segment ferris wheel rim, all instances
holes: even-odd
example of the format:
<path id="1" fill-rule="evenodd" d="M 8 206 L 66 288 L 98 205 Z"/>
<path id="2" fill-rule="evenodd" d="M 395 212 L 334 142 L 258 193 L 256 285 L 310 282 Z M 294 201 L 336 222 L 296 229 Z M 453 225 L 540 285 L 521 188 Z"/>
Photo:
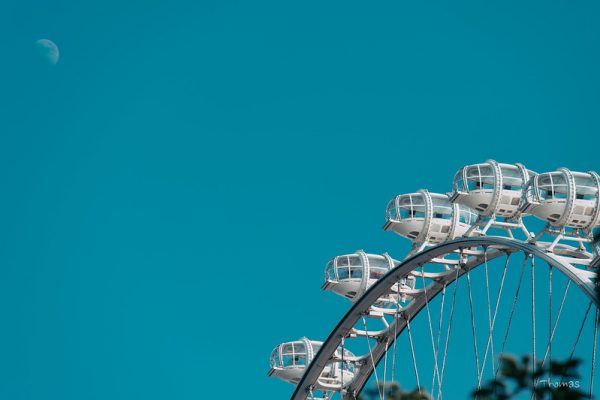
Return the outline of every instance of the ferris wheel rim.
<path id="1" fill-rule="evenodd" d="M 600 301 L 590 281 L 585 281 L 582 276 L 574 272 L 577 268 L 552 253 L 546 251 L 538 245 L 511 238 L 487 236 L 479 237 L 465 237 L 442 243 L 410 256 L 370 287 L 352 306 L 339 321 L 329 335 L 307 368 L 291 396 L 291 400 L 304 400 L 318 381 L 322 371 L 340 344 L 343 338 L 382 294 L 410 272 L 439 256 L 447 254 L 457 250 L 478 247 L 497 249 L 497 254 L 487 252 L 487 257 L 479 259 L 465 270 L 453 279 L 453 274 L 448 275 L 446 284 L 452 283 L 464 275 L 466 270 L 472 270 L 485 263 L 484 258 L 488 261 L 504 254 L 519 252 L 537 257 L 545 261 L 550 266 L 555 267 L 571 281 L 578 286 L 596 307 L 600 307 Z M 373 364 L 365 363 L 360 369 L 359 374 L 344 391 L 355 394 L 359 393 L 383 357 L 384 353 L 376 356 Z M 430 291 L 426 298 L 428 302 L 443 290 L 439 286 Z M 421 305 L 415 306 L 416 310 L 408 319 L 409 321 L 416 317 L 423 309 L 426 303 L 424 300 Z M 405 324 L 397 333 L 388 344 L 393 343 L 406 327 Z"/>

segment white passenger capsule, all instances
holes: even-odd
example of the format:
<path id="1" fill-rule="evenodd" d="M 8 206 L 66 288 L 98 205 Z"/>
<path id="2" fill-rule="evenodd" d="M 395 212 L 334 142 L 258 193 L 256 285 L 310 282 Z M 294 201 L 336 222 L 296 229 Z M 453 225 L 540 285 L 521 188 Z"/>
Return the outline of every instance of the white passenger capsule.
<path id="1" fill-rule="evenodd" d="M 592 229 L 600 225 L 600 178 L 596 172 L 591 171 L 586 173 L 578 172 L 573 172 L 566 168 L 561 168 L 557 171 L 542 173 L 533 177 L 528 184 L 525 192 L 523 210 L 547 222 L 555 228 L 564 228 L 583 229 L 591 233 Z"/>
<path id="2" fill-rule="evenodd" d="M 387 208 L 385 230 L 394 232 L 411 240 L 417 246 L 423 244 L 430 245 L 437 244 L 463 236 L 477 220 L 477 214 L 467 206 L 451 203 L 447 195 L 431 193 L 426 190 L 421 190 L 417 193 L 406 194 L 397 196 L 389 202 Z"/>
<path id="3" fill-rule="evenodd" d="M 489 160 L 484 163 L 465 166 L 456 173 L 453 184 L 452 201 L 468 206 L 481 215 L 487 217 L 503 217 L 507 219 L 514 219 L 520 216 L 520 206 L 523 188 L 536 173 L 527 169 L 521 164 L 501 164 L 493 160 Z"/>
<path id="4" fill-rule="evenodd" d="M 279 345 L 272 351 L 270 359 L 270 369 L 267 375 L 279 378 L 290 383 L 297 384 L 303 375 L 307 367 L 312 361 L 323 343 L 319 341 L 313 341 L 306 338 L 302 338 L 296 341 L 283 343 Z M 318 383 L 321 387 L 314 389 L 332 389 L 341 387 L 342 381 L 346 387 L 354 377 L 355 365 L 355 355 L 348 350 L 344 350 L 344 365 L 342 369 L 342 350 L 340 346 L 336 351 L 334 355 L 334 360 L 327 364 L 320 376 Z"/>
<path id="5" fill-rule="evenodd" d="M 368 254 L 362 251 L 355 252 L 357 253 L 338 256 L 329 261 L 325 269 L 325 282 L 321 288 L 330 291 L 354 301 L 360 298 L 371 285 L 400 263 L 399 261 L 393 260 L 386 252 L 382 255 Z M 402 280 L 401 284 L 403 289 L 414 289 L 414 277 L 411 276 Z"/>

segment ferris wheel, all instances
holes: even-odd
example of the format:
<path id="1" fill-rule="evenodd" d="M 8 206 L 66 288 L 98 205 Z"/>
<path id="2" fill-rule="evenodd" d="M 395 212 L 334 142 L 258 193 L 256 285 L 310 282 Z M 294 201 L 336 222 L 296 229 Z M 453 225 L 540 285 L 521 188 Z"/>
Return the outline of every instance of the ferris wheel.
<path id="1" fill-rule="evenodd" d="M 455 175 L 451 194 L 438 194 L 423 190 L 397 196 L 388 203 L 384 229 L 411 240 L 412 248 L 402 261 L 387 254 L 370 254 L 360 251 L 335 257 L 326 264 L 323 288 L 350 300 L 351 307 L 323 342 L 303 338 L 278 345 L 271 354 L 269 375 L 295 384 L 291 400 L 318 399 L 355 399 L 369 381 L 377 387 L 394 381 L 428 391 L 434 398 L 441 399 L 457 384 L 474 388 L 497 376 L 502 356 L 512 352 L 531 354 L 532 370 L 551 364 L 553 359 L 583 359 L 586 371 L 582 376 L 591 399 L 593 394 L 599 314 L 596 290 L 596 270 L 600 267 L 599 246 L 594 240 L 594 229 L 600 227 L 600 178 L 596 172 L 575 172 L 565 168 L 538 174 L 519 164 L 503 164 L 490 159 L 483 163 L 463 167 Z M 548 376 L 547 384 L 565 379 L 559 376 Z M 385 400 L 385 391 L 379 390 L 379 399 Z M 539 376 L 534 384 L 542 384 Z"/>

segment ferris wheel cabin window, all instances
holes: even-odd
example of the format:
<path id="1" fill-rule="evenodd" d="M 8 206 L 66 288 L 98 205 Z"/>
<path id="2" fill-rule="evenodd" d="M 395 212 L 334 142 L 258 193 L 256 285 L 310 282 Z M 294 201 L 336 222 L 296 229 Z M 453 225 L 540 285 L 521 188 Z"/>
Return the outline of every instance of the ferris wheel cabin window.
<path id="1" fill-rule="evenodd" d="M 459 206 L 459 222 L 466 224 L 471 225 L 475 223 L 478 217 L 478 214 L 476 213 L 471 209 L 461 204 Z"/>
<path id="2" fill-rule="evenodd" d="M 339 256 L 337 259 L 337 275 L 340 280 L 349 279 L 358 279 L 362 278 L 363 265 L 360 256 L 356 255 L 350 255 L 348 256 Z"/>
<path id="3" fill-rule="evenodd" d="M 538 182 L 539 196 L 541 200 L 562 199 L 566 199 L 568 194 L 568 184 L 564 175 L 560 172 L 553 172 L 539 175 Z"/>
<path id="4" fill-rule="evenodd" d="M 453 187 L 455 192 L 463 192 L 467 190 L 463 176 L 464 168 L 461 168 L 455 175 L 453 183 Z"/>
<path id="5" fill-rule="evenodd" d="M 435 218 L 448 219 L 452 219 L 453 208 L 452 205 L 448 199 L 443 197 L 432 197 L 433 213 L 433 217 Z"/>
<path id="6" fill-rule="evenodd" d="M 396 199 L 394 199 L 388 203 L 387 210 L 387 219 L 390 220 L 397 220 L 399 219 L 396 205 Z"/>
<path id="7" fill-rule="evenodd" d="M 418 194 L 410 194 L 406 195 L 399 196 L 398 201 L 398 210 L 397 215 L 399 213 L 400 219 L 425 218 L 425 204 L 423 198 Z"/>
<path id="8" fill-rule="evenodd" d="M 304 343 L 287 343 L 282 346 L 282 355 L 283 367 L 304 366 L 306 365 L 306 348 Z"/>
<path id="9" fill-rule="evenodd" d="M 349 268 L 349 261 L 347 256 L 338 256 L 336 262 L 337 260 L 337 267 L 336 265 L 337 275 L 340 280 L 348 279 L 350 275 Z"/>
<path id="10" fill-rule="evenodd" d="M 390 267 L 388 262 L 386 258 L 370 255 L 368 256 L 369 264 L 369 279 L 379 279 L 389 271 Z"/>
<path id="11" fill-rule="evenodd" d="M 522 187 L 526 182 L 523 181 L 523 176 L 521 170 L 517 166 L 508 164 L 502 164 L 500 168 L 504 190 L 513 190 L 517 191 L 522 189 Z"/>
<path id="12" fill-rule="evenodd" d="M 576 198 L 582 200 L 595 200 L 597 196 L 598 190 L 596 186 L 596 183 L 592 177 L 588 174 L 583 175 L 574 173 L 574 179 L 576 186 Z"/>
<path id="13" fill-rule="evenodd" d="M 350 267 L 350 278 L 353 279 L 361 279 L 363 275 L 363 270 L 362 266 L 353 266 L 355 267 Z"/>
<path id="14" fill-rule="evenodd" d="M 277 347 L 271 354 L 270 361 L 271 366 L 274 367 L 281 367 L 280 357 L 279 350 Z"/>
<path id="15" fill-rule="evenodd" d="M 325 275 L 326 275 L 326 279 L 331 281 L 335 281 L 337 280 L 335 272 L 334 263 L 334 262 L 335 261 L 331 260 L 327 263 Z"/>
<path id="16" fill-rule="evenodd" d="M 467 168 L 467 179 L 469 192 L 470 191 L 486 189 L 493 189 L 495 181 L 495 178 L 493 170 L 490 166 L 486 165 L 474 165 Z"/>

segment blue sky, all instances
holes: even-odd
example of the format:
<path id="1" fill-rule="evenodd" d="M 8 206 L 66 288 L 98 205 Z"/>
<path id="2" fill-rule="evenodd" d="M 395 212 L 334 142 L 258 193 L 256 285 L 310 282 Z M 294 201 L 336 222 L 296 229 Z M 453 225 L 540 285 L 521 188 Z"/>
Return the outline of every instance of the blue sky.
<path id="1" fill-rule="evenodd" d="M 266 377 L 270 349 L 278 342 L 303 336 L 324 338 L 349 305 L 320 289 L 323 267 L 330 257 L 360 249 L 403 257 L 408 242 L 382 231 L 385 204 L 393 195 L 425 187 L 438 192 L 450 191 L 453 173 L 462 165 L 493 158 L 503 162 L 522 162 L 538 172 L 568 166 L 575 170 L 598 169 L 600 82 L 598 5 L 588 1 L 524 2 L 314 2 L 70 1 L 8 0 L 1 4 L 0 145 L 0 316 L 4 327 L 0 332 L 0 397 L 15 399 L 196 399 L 211 396 L 234 397 L 231 388 L 268 399 L 282 399 L 292 387 Z M 48 37 L 59 45 L 62 57 L 54 68 L 36 57 L 34 41 Z"/>

